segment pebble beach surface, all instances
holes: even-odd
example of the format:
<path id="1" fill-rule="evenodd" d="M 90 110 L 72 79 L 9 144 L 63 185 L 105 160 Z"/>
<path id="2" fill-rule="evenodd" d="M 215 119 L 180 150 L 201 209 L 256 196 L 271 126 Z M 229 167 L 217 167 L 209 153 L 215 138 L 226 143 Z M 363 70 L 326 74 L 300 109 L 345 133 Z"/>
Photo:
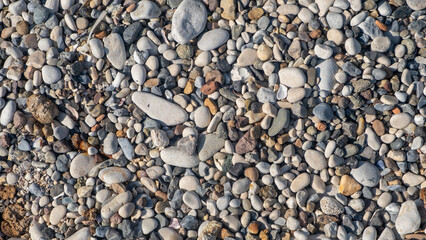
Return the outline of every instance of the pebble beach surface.
<path id="1" fill-rule="evenodd" d="M 0 0 L 0 239 L 65 240 L 217 240 L 306 240 L 311 239 L 374 240 L 426 239 L 426 85 L 426 0 L 141 0 Z"/>

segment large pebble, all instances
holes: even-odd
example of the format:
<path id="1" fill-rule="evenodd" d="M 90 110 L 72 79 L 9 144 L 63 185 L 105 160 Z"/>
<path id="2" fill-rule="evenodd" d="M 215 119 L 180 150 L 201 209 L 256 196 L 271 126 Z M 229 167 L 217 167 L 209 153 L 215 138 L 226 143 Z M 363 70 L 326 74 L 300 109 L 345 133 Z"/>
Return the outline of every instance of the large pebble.
<path id="1" fill-rule="evenodd" d="M 103 43 L 100 39 L 96 38 L 92 38 L 89 42 L 89 45 L 92 53 L 94 57 L 100 59 L 104 57 L 105 51 Z"/>
<path id="2" fill-rule="evenodd" d="M 408 200 L 402 204 L 400 210 L 396 219 L 395 224 L 396 229 L 399 234 L 406 234 L 415 232 L 420 226 L 421 222 L 421 217 L 419 213 L 415 202 L 411 200 Z"/>
<path id="3" fill-rule="evenodd" d="M 146 71 L 145 67 L 141 64 L 136 64 L 132 66 L 131 71 L 131 75 L 134 81 L 139 85 L 145 84 L 144 83 L 146 79 Z"/>
<path id="4" fill-rule="evenodd" d="M 178 149 L 178 148 L 174 146 L 167 148 L 163 149 L 160 153 L 161 159 L 166 163 L 170 165 L 185 168 L 191 168 L 195 167 L 199 165 L 200 161 L 197 155 L 192 156 Z"/>
<path id="5" fill-rule="evenodd" d="M 321 90 L 327 91 L 331 91 L 333 87 L 336 82 L 334 76 L 337 72 L 339 68 L 334 59 L 328 59 L 318 64 L 315 68 L 317 72 L 317 76 L 319 76 L 320 80 L 319 85 L 318 85 Z"/>
<path id="6" fill-rule="evenodd" d="M 294 179 L 293 180 L 290 186 L 290 190 L 293 192 L 297 193 L 299 191 L 303 189 L 309 185 L 311 181 L 310 176 L 309 174 L 305 172 L 299 175 Z"/>
<path id="7" fill-rule="evenodd" d="M 319 120 L 329 122 L 333 117 L 333 112 L 329 104 L 325 103 L 319 103 L 313 110 L 314 115 L 319 119 Z"/>
<path id="8" fill-rule="evenodd" d="M 229 37 L 229 35 L 228 31 L 218 28 L 220 29 L 217 29 L 211 30 L 203 34 L 197 44 L 197 45 L 200 50 L 207 51 L 215 49 L 219 47 L 228 41 Z"/>
<path id="9" fill-rule="evenodd" d="M 62 219 L 63 218 L 65 217 L 67 210 L 67 208 L 63 205 L 59 205 L 55 207 L 54 207 L 51 212 L 50 215 L 49 220 L 52 225 L 58 225 Z"/>
<path id="10" fill-rule="evenodd" d="M 54 66 L 45 65 L 42 69 L 42 75 L 43 81 L 47 84 L 53 84 L 59 81 L 60 80 L 62 75 L 60 70 L 56 67 Z"/>
<path id="11" fill-rule="evenodd" d="M 160 240 L 182 240 L 182 237 L 174 230 L 168 227 L 164 227 L 158 230 L 158 234 L 160 238 Z"/>
<path id="12" fill-rule="evenodd" d="M 16 102 L 12 100 L 11 100 L 9 101 L 8 101 L 1 112 L 0 121 L 1 125 L 6 126 L 10 123 L 12 122 L 14 114 L 15 114 L 16 110 Z"/>
<path id="13" fill-rule="evenodd" d="M 352 168 L 351 174 L 357 182 L 358 182 L 363 185 L 368 187 L 372 187 L 376 186 L 379 182 L 380 178 L 380 174 L 376 166 L 375 166 L 369 162 L 360 162 L 358 167 L 353 169 Z"/>
<path id="14" fill-rule="evenodd" d="M 210 110 L 206 107 L 204 106 L 200 106 L 202 107 L 197 108 L 195 112 L 194 113 L 194 121 L 197 127 L 201 128 L 205 128 L 209 125 L 211 118 Z"/>
<path id="15" fill-rule="evenodd" d="M 109 168 L 102 169 L 99 173 L 98 175 L 101 180 L 107 184 L 121 183 L 127 181 L 131 178 L 131 174 L 129 170 L 125 168 L 119 167 L 107 167 Z"/>
<path id="16" fill-rule="evenodd" d="M 193 0 L 184 0 L 179 6 L 176 10 L 173 15 L 172 22 L 172 28 L 171 33 L 174 40 L 180 44 L 186 44 L 191 40 L 196 37 L 204 30 L 207 20 L 207 13 L 206 9 L 204 5 L 201 1 Z"/>
<path id="17" fill-rule="evenodd" d="M 202 205 L 201 206 L 201 201 L 199 197 L 195 192 L 191 191 L 186 191 L 188 192 L 185 192 L 182 199 L 185 204 L 192 209 L 200 209 Z"/>
<path id="18" fill-rule="evenodd" d="M 390 125 L 394 128 L 400 129 L 404 129 L 406 127 L 411 123 L 412 119 L 411 115 L 407 113 L 400 113 L 393 115 L 390 119 Z"/>
<path id="19" fill-rule="evenodd" d="M 426 8 L 426 1 L 422 0 L 406 0 L 407 5 L 412 9 L 415 10 L 422 10 Z"/>
<path id="20" fill-rule="evenodd" d="M 77 178 L 81 177 L 86 176 L 89 172 L 95 165 L 95 160 L 93 156 L 90 156 L 84 153 L 80 153 L 71 161 L 70 168 L 70 173 L 73 178 Z"/>
<path id="21" fill-rule="evenodd" d="M 284 109 L 280 109 L 277 114 L 277 115 L 274 119 L 271 126 L 268 130 L 268 135 L 272 137 L 278 134 L 282 129 L 288 125 L 290 118 L 290 114 L 288 110 Z"/>
<path id="22" fill-rule="evenodd" d="M 292 67 L 288 67 L 286 68 L 282 68 L 279 72 L 280 83 L 291 88 L 294 88 L 303 87 L 306 82 L 306 78 L 305 74 L 301 69 Z"/>
<path id="23" fill-rule="evenodd" d="M 150 19 L 159 17 L 161 14 L 161 10 L 153 1 L 145 0 L 144 1 L 140 1 L 138 2 L 135 10 L 130 13 L 132 20 L 136 21 L 146 19 Z"/>
<path id="24" fill-rule="evenodd" d="M 256 62 L 257 58 L 257 50 L 252 48 L 247 48 L 243 50 L 237 59 L 237 65 L 243 67 L 251 66 L 252 65 Z"/>
<path id="25" fill-rule="evenodd" d="M 326 168 L 327 166 L 327 162 L 325 157 L 323 153 L 319 151 L 311 149 L 310 149 L 306 151 L 304 155 L 305 159 L 309 166 L 316 170 L 322 170 Z"/>
<path id="26" fill-rule="evenodd" d="M 354 38 L 348 38 L 345 42 L 345 49 L 348 54 L 353 56 L 361 52 L 361 46 L 359 42 Z"/>
<path id="27" fill-rule="evenodd" d="M 325 196 L 327 197 L 323 197 L 320 201 L 320 205 L 321 209 L 325 214 L 330 215 L 339 215 L 339 214 L 344 212 L 344 208 L 342 204 L 340 203 L 335 199 L 331 197 Z"/>
<path id="28" fill-rule="evenodd" d="M 103 39 L 104 45 L 107 53 L 107 57 L 113 66 L 114 67 L 120 70 L 124 67 L 126 60 L 126 51 L 122 37 L 117 33 L 113 33 Z"/>
<path id="29" fill-rule="evenodd" d="M 199 158 L 201 161 L 205 161 L 210 158 L 217 152 L 224 147 L 225 143 L 225 139 L 218 136 L 220 135 L 216 134 L 213 133 L 211 134 L 204 135 L 204 134 L 200 135 L 198 142 L 198 154 Z"/>
<path id="30" fill-rule="evenodd" d="M 150 93 L 140 92 L 135 92 L 132 96 L 132 101 L 143 111 L 150 117 L 159 121 L 169 126 L 173 126 L 187 121 L 188 117 L 187 112 L 178 105 L 170 102 L 162 98 L 157 96 Z"/>

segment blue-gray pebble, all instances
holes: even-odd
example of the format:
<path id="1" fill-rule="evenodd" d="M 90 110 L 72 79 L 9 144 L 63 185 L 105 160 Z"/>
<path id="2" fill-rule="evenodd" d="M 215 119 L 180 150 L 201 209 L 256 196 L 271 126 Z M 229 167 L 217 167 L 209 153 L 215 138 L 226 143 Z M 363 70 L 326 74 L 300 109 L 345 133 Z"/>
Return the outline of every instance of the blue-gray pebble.
<path id="1" fill-rule="evenodd" d="M 333 117 L 333 112 L 331 108 L 328 104 L 324 103 L 320 103 L 313 109 L 313 113 L 316 117 L 322 121 L 324 121 L 329 122 Z"/>

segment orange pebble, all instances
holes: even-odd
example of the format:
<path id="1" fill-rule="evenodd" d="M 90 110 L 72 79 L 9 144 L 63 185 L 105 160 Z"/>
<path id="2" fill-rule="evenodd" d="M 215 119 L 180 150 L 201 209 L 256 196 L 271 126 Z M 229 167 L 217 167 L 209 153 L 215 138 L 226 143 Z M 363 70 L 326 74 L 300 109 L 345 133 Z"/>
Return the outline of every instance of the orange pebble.
<path id="1" fill-rule="evenodd" d="M 401 110 L 399 108 L 395 107 L 393 110 L 392 108 L 392 112 L 395 114 L 401 113 Z"/>
<path id="2" fill-rule="evenodd" d="M 102 31 L 93 35 L 95 36 L 95 37 L 99 39 L 102 39 L 108 35 L 106 31 Z"/>
<path id="3" fill-rule="evenodd" d="M 383 31 L 388 31 L 388 27 L 384 24 L 378 20 L 375 21 L 375 22 L 378 27 Z"/>
<path id="4" fill-rule="evenodd" d="M 319 122 L 318 124 L 317 122 L 316 128 L 320 131 L 325 131 L 327 127 L 327 125 L 321 122 Z"/>

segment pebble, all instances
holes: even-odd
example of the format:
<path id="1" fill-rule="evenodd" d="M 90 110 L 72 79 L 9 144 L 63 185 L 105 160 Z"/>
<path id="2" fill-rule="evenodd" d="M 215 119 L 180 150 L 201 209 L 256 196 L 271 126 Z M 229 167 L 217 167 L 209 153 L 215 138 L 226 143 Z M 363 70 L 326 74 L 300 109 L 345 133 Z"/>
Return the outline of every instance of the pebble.
<path id="1" fill-rule="evenodd" d="M 333 54 L 333 49 L 330 47 L 326 45 L 322 44 L 317 44 L 314 49 L 315 55 L 319 58 L 323 59 L 327 59 L 331 57 Z"/>
<path id="2" fill-rule="evenodd" d="M 183 198 L 182 199 L 183 201 L 189 208 L 194 209 L 200 209 L 201 207 L 201 201 L 197 194 L 196 193 L 191 191 L 188 191 L 183 194 Z"/>
<path id="3" fill-rule="evenodd" d="M 339 189 L 339 193 L 340 193 L 346 196 L 350 196 L 361 190 L 362 187 L 355 179 L 348 175 L 343 175 L 340 180 Z"/>
<path id="4" fill-rule="evenodd" d="M 255 49 L 249 48 L 247 48 L 243 50 L 237 59 L 237 65 L 241 67 L 245 67 L 253 65 L 257 59 L 257 52 Z"/>
<path id="5" fill-rule="evenodd" d="M 79 229 L 79 230 L 70 236 L 64 239 L 69 240 L 89 240 L 91 235 L 90 231 L 88 227 L 86 227 Z"/>
<path id="6" fill-rule="evenodd" d="M 268 130 L 268 135 L 271 136 L 276 136 L 284 127 L 288 125 L 290 119 L 290 115 L 288 111 L 285 109 L 280 109 L 277 114 L 273 121 L 271 126 Z"/>
<path id="7" fill-rule="evenodd" d="M 359 42 L 354 38 L 348 38 L 345 42 L 345 49 L 348 54 L 353 56 L 361 52 L 361 46 Z"/>
<path id="8" fill-rule="evenodd" d="M 194 121 L 197 127 L 204 128 L 205 128 L 209 125 L 211 118 L 210 110 L 207 107 L 203 106 L 198 108 L 196 109 L 198 110 L 194 111 Z"/>
<path id="9" fill-rule="evenodd" d="M 224 147 L 225 143 L 225 139 L 221 138 L 218 134 L 210 134 L 204 135 L 204 134 L 199 136 L 198 143 L 198 156 L 201 161 L 205 161 L 210 158 L 217 152 Z"/>
<path id="10" fill-rule="evenodd" d="M 158 226 L 158 222 L 154 219 L 153 218 L 150 218 L 142 220 L 141 224 L 142 226 L 142 232 L 147 235 L 154 231 Z"/>
<path id="11" fill-rule="evenodd" d="M 0 167 L 2 214 L 2 237 L 8 239 L 231 239 L 377 239 L 422 238 L 422 205 L 425 199 L 424 153 L 426 90 L 425 85 L 424 1 L 412 0 L 375 1 L 369 0 L 262 1 L 232 0 L 103 1 L 47 0 L 40 3 L 17 0 L 0 2 L 1 29 L 0 120 Z"/>
<path id="12" fill-rule="evenodd" d="M 166 227 L 165 227 L 158 230 L 158 234 L 160 237 L 160 239 L 180 240 L 182 240 L 182 238 L 177 232 L 170 228 Z"/>
<path id="13" fill-rule="evenodd" d="M 420 226 L 421 222 L 421 217 L 419 213 L 415 202 L 411 200 L 410 200 L 403 203 L 402 204 L 395 222 L 395 226 L 398 233 L 402 235 L 410 233 L 412 233 L 417 230 Z"/>
<path id="14" fill-rule="evenodd" d="M 110 201 L 103 205 L 101 209 L 101 215 L 104 219 L 108 219 L 114 215 L 122 206 L 131 201 L 132 197 L 132 194 L 128 191 L 126 191 L 121 193 L 116 196 Z"/>
<path id="15" fill-rule="evenodd" d="M 370 187 L 374 187 L 375 186 L 379 183 L 380 179 L 380 175 L 378 169 L 372 164 L 368 162 L 360 162 L 357 168 L 352 169 L 351 174 L 357 182 L 358 182 L 364 186 Z"/>
<path id="16" fill-rule="evenodd" d="M 169 147 L 164 149 L 160 152 L 161 158 L 164 162 L 170 165 L 185 168 L 191 168 L 196 167 L 200 163 L 200 159 L 196 155 L 192 156 L 180 150 L 176 147 L 172 146 L 174 147 Z"/>
<path id="17" fill-rule="evenodd" d="M 411 123 L 412 119 L 411 115 L 410 115 L 407 113 L 400 113 L 393 115 L 390 119 L 390 125 L 394 128 L 400 129 L 404 129 L 406 127 Z"/>
<path id="18" fill-rule="evenodd" d="M 72 177 L 77 178 L 81 177 L 86 176 L 95 165 L 95 161 L 94 157 L 88 155 L 83 153 L 79 154 L 73 158 L 70 164 L 70 173 Z"/>
<path id="19" fill-rule="evenodd" d="M 113 67 L 114 67 L 120 70 L 124 67 L 126 60 L 126 51 L 122 37 L 117 33 L 112 33 L 103 39 L 104 46 L 106 50 L 106 56 L 111 63 Z"/>
<path id="20" fill-rule="evenodd" d="M 338 67 L 333 59 L 328 59 L 316 66 L 317 77 L 318 75 L 320 79 L 319 85 L 318 85 L 321 90 L 327 91 L 331 91 L 336 81 L 334 77 L 335 74 L 337 73 Z"/>
<path id="21" fill-rule="evenodd" d="M 228 31 L 218 28 L 220 29 L 217 29 L 211 30 L 203 34 L 197 43 L 197 47 L 201 50 L 206 51 L 208 51 L 216 49 L 221 46 L 228 41 L 229 37 L 229 35 Z"/>
<path id="22" fill-rule="evenodd" d="M 156 18 L 160 16 L 161 14 L 161 10 L 154 2 L 146 0 L 144 0 L 138 2 L 135 10 L 130 13 L 132 20 L 136 21 L 140 20 Z"/>
<path id="23" fill-rule="evenodd" d="M 67 210 L 67 208 L 63 205 L 58 205 L 53 208 L 50 214 L 49 222 L 53 225 L 58 225 L 63 218 L 65 217 Z"/>
<path id="24" fill-rule="evenodd" d="M 115 167 L 107 167 L 109 168 L 102 169 L 98 174 L 100 179 L 107 184 L 121 183 L 130 180 L 131 176 L 131 174 L 129 170 L 125 168 Z"/>
<path id="25" fill-rule="evenodd" d="M 183 0 L 182 2 L 173 14 L 171 35 L 172 34 L 174 40 L 181 44 L 186 44 L 191 40 L 199 35 L 203 30 L 206 24 L 207 18 L 207 12 L 205 6 L 201 2 L 194 0 Z M 192 26 L 189 28 L 186 26 Z"/>
<path id="26" fill-rule="evenodd" d="M 47 84 L 53 84 L 59 81 L 60 80 L 62 75 L 60 70 L 56 67 L 55 66 L 51 66 L 45 65 L 42 69 L 42 75 L 43 81 Z"/>
<path id="27" fill-rule="evenodd" d="M 319 120 L 328 122 L 332 120 L 333 116 L 333 112 L 331 108 L 328 104 L 324 103 L 320 103 L 313 109 L 313 113 Z"/>
<path id="28" fill-rule="evenodd" d="M 309 185 L 310 183 L 310 175 L 307 173 L 303 173 L 299 175 L 292 181 L 292 182 L 290 186 L 291 191 L 296 193 L 297 192 L 303 189 Z"/>
<path id="29" fill-rule="evenodd" d="M 89 42 L 89 45 L 92 53 L 94 57 L 98 58 L 99 59 L 103 58 L 105 54 L 104 46 L 102 41 L 96 38 L 92 38 Z"/>
<path id="30" fill-rule="evenodd" d="M 150 117 L 157 120 L 166 125 L 171 126 L 183 123 L 188 119 L 188 115 L 186 111 L 182 109 L 179 105 L 169 102 L 162 98 L 149 93 L 139 92 L 135 92 L 132 96 L 132 101 L 143 111 Z M 172 118 L 168 117 L 170 116 L 175 116 Z"/>
<path id="31" fill-rule="evenodd" d="M 334 215 L 338 216 L 340 214 L 344 212 L 344 208 L 342 204 L 340 203 L 335 199 L 331 197 L 323 197 L 320 201 L 320 207 L 324 214 L 330 215 Z"/>
<path id="32" fill-rule="evenodd" d="M 379 36 L 379 37 L 374 38 L 371 44 L 371 50 L 374 51 L 379 52 L 383 52 L 381 53 L 388 51 L 391 45 L 391 42 L 389 38 L 387 37 L 383 37 Z"/>
<path id="33" fill-rule="evenodd" d="M 303 87 L 306 82 L 306 77 L 304 73 L 301 69 L 297 68 L 290 67 L 286 68 L 282 68 L 279 72 L 280 83 L 288 87 L 293 88 Z"/>
<path id="34" fill-rule="evenodd" d="M 14 113 L 15 115 L 16 109 L 17 107 L 15 102 L 13 101 L 8 101 L 1 112 L 0 119 L 0 123 L 4 126 L 5 126 L 12 122 L 13 118 Z"/>

